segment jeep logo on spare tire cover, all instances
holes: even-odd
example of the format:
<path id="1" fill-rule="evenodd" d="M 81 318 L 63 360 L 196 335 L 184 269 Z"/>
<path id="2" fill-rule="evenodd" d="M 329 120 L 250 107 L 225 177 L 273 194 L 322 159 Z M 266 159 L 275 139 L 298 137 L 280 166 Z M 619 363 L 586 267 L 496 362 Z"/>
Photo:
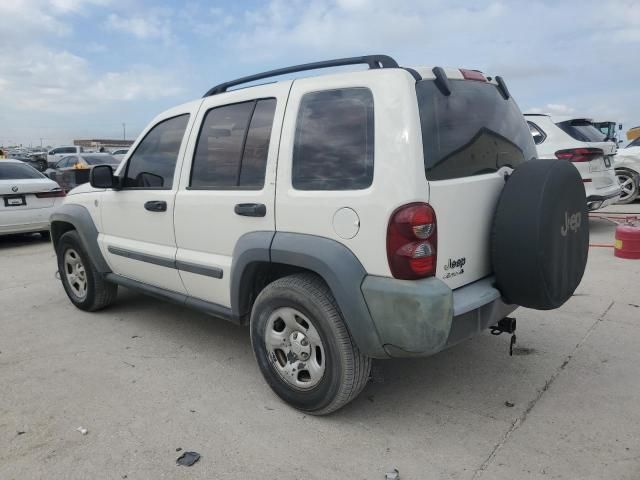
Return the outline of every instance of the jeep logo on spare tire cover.
<path id="1" fill-rule="evenodd" d="M 588 256 L 589 228 L 582 228 L 583 219 L 588 218 L 585 191 L 578 170 L 568 162 L 559 160 L 531 160 L 517 167 L 507 181 L 498 201 L 492 229 L 491 257 L 497 285 L 506 301 L 526 307 L 543 310 L 557 308 L 567 301 L 578 286 L 584 273 Z"/>

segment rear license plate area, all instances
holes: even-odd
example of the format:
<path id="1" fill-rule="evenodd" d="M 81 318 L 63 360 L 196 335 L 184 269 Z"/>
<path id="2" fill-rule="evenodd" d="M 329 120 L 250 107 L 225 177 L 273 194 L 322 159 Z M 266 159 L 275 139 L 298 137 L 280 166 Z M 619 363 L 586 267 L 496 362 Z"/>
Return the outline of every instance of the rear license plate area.
<path id="1" fill-rule="evenodd" d="M 10 196 L 4 196 L 4 203 L 5 207 L 10 207 L 25 206 L 26 204 L 26 200 L 24 195 L 12 195 Z"/>

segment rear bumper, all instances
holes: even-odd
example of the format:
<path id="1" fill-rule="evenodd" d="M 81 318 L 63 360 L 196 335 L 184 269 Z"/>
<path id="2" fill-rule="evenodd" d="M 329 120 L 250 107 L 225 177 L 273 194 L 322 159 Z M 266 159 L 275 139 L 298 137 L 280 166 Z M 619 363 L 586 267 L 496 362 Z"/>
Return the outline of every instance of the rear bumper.
<path id="1" fill-rule="evenodd" d="M 599 209 L 615 203 L 620 199 L 621 191 L 620 187 L 617 185 L 603 191 L 599 191 L 598 194 L 589 195 L 587 198 L 587 204 L 590 211 Z"/>
<path id="2" fill-rule="evenodd" d="M 49 216 L 55 211 L 55 207 L 47 207 L 49 208 L 26 209 L 22 210 L 8 211 L 4 210 L 0 212 L 0 235 L 19 233 L 25 233 L 49 230 Z"/>
<path id="3" fill-rule="evenodd" d="M 384 350 L 390 357 L 415 357 L 431 355 L 477 334 L 515 310 L 517 305 L 508 305 L 502 302 L 500 292 L 493 287 L 493 277 L 486 278 L 452 291 L 444 282 L 436 278 L 413 281 L 397 280 L 393 278 L 366 276 L 361 288 Z"/>

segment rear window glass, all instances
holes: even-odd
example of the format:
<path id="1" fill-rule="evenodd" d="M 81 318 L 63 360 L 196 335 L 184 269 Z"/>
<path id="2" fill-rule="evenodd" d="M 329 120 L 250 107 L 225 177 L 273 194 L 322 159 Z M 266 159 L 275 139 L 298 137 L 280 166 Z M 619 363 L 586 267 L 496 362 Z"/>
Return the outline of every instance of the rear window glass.
<path id="1" fill-rule="evenodd" d="M 0 160 L 0 180 L 8 180 L 31 179 L 40 179 L 45 177 L 32 167 L 26 164 L 10 163 L 5 163 Z"/>
<path id="2" fill-rule="evenodd" d="M 101 156 L 83 156 L 84 161 L 89 165 L 99 165 L 106 164 L 115 165 L 119 164 L 119 160 L 118 160 L 110 155 L 103 155 Z"/>
<path id="3" fill-rule="evenodd" d="M 371 185 L 373 177 L 374 133 L 374 118 L 373 97 L 370 89 L 359 87 L 308 93 L 303 96 L 298 114 L 293 155 L 292 185 L 298 190 L 354 190 L 367 188 Z"/>
<path id="4" fill-rule="evenodd" d="M 569 135 L 576 140 L 584 142 L 600 142 L 605 141 L 606 136 L 590 122 L 586 120 L 570 120 L 567 121 L 556 123 L 556 125 Z"/>
<path id="5" fill-rule="evenodd" d="M 491 173 L 505 166 L 515 168 L 518 164 L 536 157 L 536 152 L 530 129 L 512 98 L 505 100 L 495 85 L 483 82 L 464 80 L 450 80 L 451 94 L 447 96 L 440 92 L 433 80 L 424 80 L 416 83 L 416 88 L 420 114 L 425 169 L 428 180 L 442 180 Z"/>

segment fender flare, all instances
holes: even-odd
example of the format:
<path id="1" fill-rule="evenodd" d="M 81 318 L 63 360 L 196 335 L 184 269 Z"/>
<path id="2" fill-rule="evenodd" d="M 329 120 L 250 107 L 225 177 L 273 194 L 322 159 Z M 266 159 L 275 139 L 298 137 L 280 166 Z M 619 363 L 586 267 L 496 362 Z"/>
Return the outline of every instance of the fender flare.
<path id="1" fill-rule="evenodd" d="M 361 290 L 361 286 L 367 274 L 359 260 L 346 246 L 332 239 L 305 234 L 276 232 L 252 232 L 241 237 L 234 250 L 231 272 L 231 306 L 233 313 L 241 316 L 249 313 L 250 300 L 240 294 L 249 287 L 254 270 L 259 264 L 274 263 L 302 268 L 316 273 L 327 283 L 340 309 L 347 328 L 362 354 L 375 358 L 389 358 L 383 347 Z"/>
<path id="2" fill-rule="evenodd" d="M 103 274 L 111 273 L 111 271 L 100 250 L 98 243 L 98 231 L 92 218 L 87 208 L 81 205 L 73 204 L 65 204 L 60 207 L 51 215 L 50 219 L 52 238 L 52 242 L 55 250 L 57 246 L 58 239 L 67 229 L 61 228 L 61 224 L 66 223 L 72 225 L 80 237 L 82 244 L 90 259 L 97 271 Z"/>

